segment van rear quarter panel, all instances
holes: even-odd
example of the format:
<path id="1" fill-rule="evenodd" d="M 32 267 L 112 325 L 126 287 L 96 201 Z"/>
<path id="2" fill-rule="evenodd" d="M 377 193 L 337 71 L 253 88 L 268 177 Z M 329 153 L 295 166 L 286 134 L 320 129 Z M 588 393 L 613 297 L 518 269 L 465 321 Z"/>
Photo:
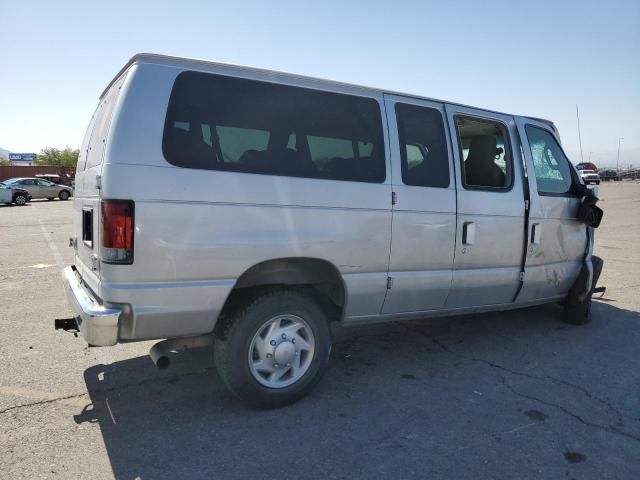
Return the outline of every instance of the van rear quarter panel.
<path id="1" fill-rule="evenodd" d="M 133 313 L 121 328 L 121 338 L 138 339 L 191 335 L 211 331 L 227 296 L 242 273 L 260 262 L 284 257 L 306 257 L 322 259 L 332 263 L 341 273 L 347 289 L 346 317 L 376 314 L 380 312 L 385 295 L 391 231 L 391 194 L 387 129 L 383 127 L 387 162 L 387 180 L 381 184 L 310 179 L 180 168 L 170 165 L 162 154 L 162 136 L 169 97 L 175 78 L 184 69 L 143 63 L 136 69 L 112 133 L 103 170 L 102 197 L 135 200 L 134 261 L 132 265 L 101 265 L 102 295 L 107 302 L 133 304 Z M 220 67 L 215 73 L 234 73 L 232 67 Z M 243 77 L 269 81 L 263 74 L 248 76 Z M 382 97 L 368 92 L 366 96 L 376 98 L 382 109 Z M 315 85 L 291 82 L 311 89 Z M 335 88 L 338 92 L 355 93 Z"/>

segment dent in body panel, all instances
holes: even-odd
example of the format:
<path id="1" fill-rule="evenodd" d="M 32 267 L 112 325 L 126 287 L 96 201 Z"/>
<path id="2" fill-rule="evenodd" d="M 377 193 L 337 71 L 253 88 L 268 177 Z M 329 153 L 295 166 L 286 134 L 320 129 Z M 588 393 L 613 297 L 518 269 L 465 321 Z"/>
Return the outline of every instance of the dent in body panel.
<path id="1" fill-rule="evenodd" d="M 525 284 L 518 296 L 517 302 L 527 302 L 551 296 L 563 296 L 567 294 L 579 272 L 582 265 L 582 259 L 551 263 L 542 263 L 538 265 L 531 266 L 527 266 Z"/>

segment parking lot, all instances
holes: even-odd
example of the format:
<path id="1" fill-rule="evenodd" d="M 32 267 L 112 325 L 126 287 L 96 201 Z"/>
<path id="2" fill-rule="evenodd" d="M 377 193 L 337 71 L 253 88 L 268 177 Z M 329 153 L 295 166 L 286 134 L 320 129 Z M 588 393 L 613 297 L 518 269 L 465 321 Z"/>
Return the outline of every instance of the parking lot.
<path id="1" fill-rule="evenodd" d="M 608 287 L 605 297 L 594 303 L 592 324 L 580 327 L 562 324 L 560 306 L 546 306 L 521 311 L 352 328 L 340 333 L 325 377 L 309 398 L 282 410 L 258 411 L 246 408 L 228 393 L 216 375 L 210 351 L 192 351 L 176 357 L 170 370 L 157 371 L 147 355 L 151 342 L 90 349 L 81 339 L 53 328 L 53 319 L 71 316 L 61 283 L 60 268 L 73 262 L 68 240 L 72 233 L 72 202 L 36 201 L 24 207 L 0 207 L 0 478 L 92 478 L 101 479 L 212 478 L 363 478 L 512 478 L 640 479 L 640 231 L 640 182 L 603 184 L 600 191 L 605 217 L 596 237 L 596 253 L 606 260 L 600 284 Z"/>

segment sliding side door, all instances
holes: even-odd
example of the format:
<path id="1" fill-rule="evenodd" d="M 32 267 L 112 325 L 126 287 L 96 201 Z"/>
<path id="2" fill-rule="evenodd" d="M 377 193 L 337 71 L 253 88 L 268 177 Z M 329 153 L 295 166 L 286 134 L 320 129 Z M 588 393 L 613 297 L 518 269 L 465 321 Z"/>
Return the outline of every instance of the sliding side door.
<path id="1" fill-rule="evenodd" d="M 385 104 L 389 128 L 392 174 L 393 204 L 392 239 L 390 259 L 388 289 L 382 312 L 387 314 L 433 310 L 443 308 L 451 286 L 456 222 L 456 203 L 454 178 L 448 133 L 445 125 L 444 108 L 442 104 L 399 96 L 385 95 Z"/>
<path id="2" fill-rule="evenodd" d="M 515 124 L 512 116 L 447 104 L 446 109 L 451 136 L 456 139 L 454 151 L 456 171 L 458 215 L 452 289 L 446 303 L 447 308 L 459 308 L 512 303 L 520 286 L 524 244 L 524 219 L 525 209 L 521 155 L 518 147 Z"/>

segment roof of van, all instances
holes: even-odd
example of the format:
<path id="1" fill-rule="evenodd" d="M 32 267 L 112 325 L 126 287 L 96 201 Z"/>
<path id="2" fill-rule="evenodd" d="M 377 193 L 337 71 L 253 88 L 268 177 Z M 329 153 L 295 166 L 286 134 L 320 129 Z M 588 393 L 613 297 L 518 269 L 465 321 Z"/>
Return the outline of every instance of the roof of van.
<path id="1" fill-rule="evenodd" d="M 127 71 L 129 67 L 137 63 L 150 63 L 173 66 L 185 66 L 185 64 L 191 64 L 196 70 L 198 66 L 214 67 L 216 66 L 231 67 L 253 72 L 275 74 L 293 79 L 308 80 L 335 86 L 343 86 L 350 87 L 406 97 L 472 108 L 488 112 L 509 115 L 514 115 L 507 113 L 463 104 L 439 99 L 400 92 L 379 88 L 371 87 L 324 79 L 308 76 L 246 66 L 191 58 L 170 56 L 166 55 L 149 53 L 138 53 L 133 56 L 122 68 L 115 76 L 100 95 L 100 99 L 102 99 L 111 86 L 115 83 L 117 79 Z M 523 117 L 543 122 L 552 126 L 556 130 L 554 123 L 550 120 L 538 117 L 524 116 Z"/>

